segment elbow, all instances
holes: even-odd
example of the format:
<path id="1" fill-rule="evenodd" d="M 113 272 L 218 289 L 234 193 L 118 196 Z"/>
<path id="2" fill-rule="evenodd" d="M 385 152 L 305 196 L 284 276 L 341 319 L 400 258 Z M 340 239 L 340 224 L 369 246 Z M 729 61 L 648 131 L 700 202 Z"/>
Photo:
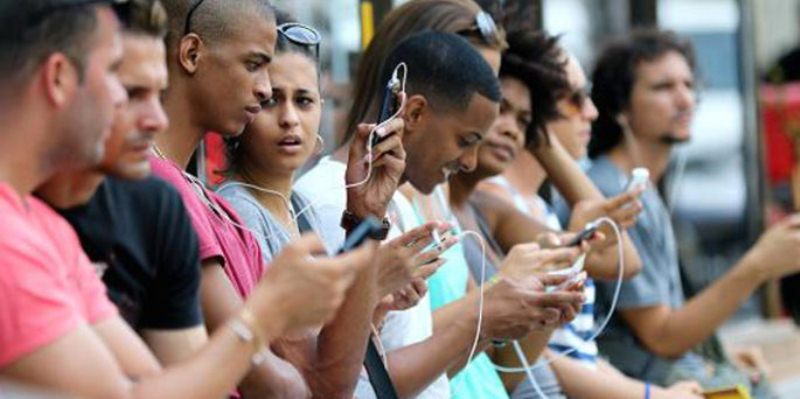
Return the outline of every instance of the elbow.
<path id="1" fill-rule="evenodd" d="M 641 260 L 635 252 L 624 257 L 625 263 L 624 261 L 623 279 L 627 280 L 634 277 L 640 273 L 643 267 Z"/>
<path id="2" fill-rule="evenodd" d="M 685 354 L 688 350 L 687 348 L 683 348 L 667 339 L 660 337 L 650 342 L 644 342 L 644 347 L 654 354 L 662 358 L 669 360 L 674 360 L 679 358 Z"/>

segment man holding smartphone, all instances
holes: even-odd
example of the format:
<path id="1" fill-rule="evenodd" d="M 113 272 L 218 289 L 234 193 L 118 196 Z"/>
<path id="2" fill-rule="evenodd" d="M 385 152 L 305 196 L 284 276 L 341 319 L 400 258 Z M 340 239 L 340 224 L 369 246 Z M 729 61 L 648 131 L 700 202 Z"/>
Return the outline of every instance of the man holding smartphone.
<path id="1" fill-rule="evenodd" d="M 593 74 L 592 98 L 599 111 L 599 117 L 593 125 L 589 154 L 594 161 L 588 174 L 606 196 L 614 196 L 623 191 L 635 167 L 647 167 L 651 183 L 641 197 L 644 208 L 637 223 L 628 231 L 643 261 L 643 272 L 622 284 L 617 312 L 607 332 L 598 341 L 601 349 L 615 366 L 630 376 L 660 384 L 668 384 L 683 379 L 695 379 L 707 388 L 750 383 L 749 379 L 725 362 L 706 367 L 711 360 L 692 352 L 692 348 L 714 335 L 716 329 L 731 316 L 763 282 L 800 270 L 800 215 L 794 215 L 766 232 L 751 250 L 723 276 L 689 300 L 685 299 L 679 274 L 678 252 L 669 212 L 655 188 L 665 174 L 673 147 L 690 139 L 690 125 L 695 106 L 695 61 L 692 48 L 687 41 L 671 33 L 652 30 L 634 32 L 631 36 L 610 44 L 600 56 Z M 598 309 L 607 309 L 612 299 L 614 284 L 598 282 Z M 767 387 L 757 383 L 753 388 L 754 396 L 760 398 L 772 397 Z"/>

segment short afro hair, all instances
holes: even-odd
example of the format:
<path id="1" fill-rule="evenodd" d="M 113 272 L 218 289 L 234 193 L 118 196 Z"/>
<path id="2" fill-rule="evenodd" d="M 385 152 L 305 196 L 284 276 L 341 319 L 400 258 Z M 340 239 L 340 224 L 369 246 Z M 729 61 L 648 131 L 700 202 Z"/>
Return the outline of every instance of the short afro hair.
<path id="1" fill-rule="evenodd" d="M 443 112 L 464 111 L 468 107 L 474 93 L 476 93 L 494 102 L 501 101 L 501 92 L 499 82 L 492 69 L 479 52 L 464 38 L 455 34 L 430 31 L 425 31 L 408 37 L 399 44 L 390 52 L 381 75 L 383 83 L 390 79 L 392 72 L 399 63 L 404 62 L 408 67 L 407 90 L 409 95 L 419 94 L 425 96 L 433 108 Z"/>

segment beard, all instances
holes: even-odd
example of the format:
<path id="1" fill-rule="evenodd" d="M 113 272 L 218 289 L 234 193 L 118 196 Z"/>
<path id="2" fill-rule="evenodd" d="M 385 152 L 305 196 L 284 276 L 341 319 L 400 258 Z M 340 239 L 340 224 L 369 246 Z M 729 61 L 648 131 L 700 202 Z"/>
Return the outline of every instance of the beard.
<path id="1" fill-rule="evenodd" d="M 660 136 L 659 140 L 662 144 L 669 145 L 674 145 L 686 143 L 692 140 L 690 136 L 683 137 L 674 132 L 665 132 Z"/>

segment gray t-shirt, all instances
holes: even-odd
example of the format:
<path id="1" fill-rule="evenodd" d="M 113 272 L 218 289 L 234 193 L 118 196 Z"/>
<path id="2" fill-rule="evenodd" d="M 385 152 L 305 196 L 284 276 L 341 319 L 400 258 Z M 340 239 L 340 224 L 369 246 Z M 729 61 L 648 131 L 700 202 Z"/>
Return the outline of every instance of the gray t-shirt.
<path id="1" fill-rule="evenodd" d="M 217 190 L 231 205 L 237 212 L 248 228 L 254 232 L 262 253 L 265 262 L 270 263 L 273 257 L 279 253 L 291 240 L 291 236 L 284 226 L 269 213 L 245 187 L 232 183 L 226 183 Z M 328 243 L 319 227 L 321 224 L 315 210 L 311 208 L 306 209 L 310 203 L 299 192 L 293 192 L 291 200 L 294 211 L 303 213 L 297 218 L 302 231 L 309 228 L 318 234 L 323 242 Z M 355 397 L 359 399 L 375 399 L 376 395 L 365 372 L 361 370 L 355 392 Z M 307 225 L 305 229 L 303 225 Z"/>
<path id="2" fill-rule="evenodd" d="M 265 208 L 259 202 L 245 187 L 234 182 L 224 184 L 218 188 L 217 192 L 229 202 L 244 222 L 247 228 L 253 232 L 260 247 L 264 261 L 267 265 L 292 239 L 288 230 Z M 309 202 L 299 193 L 293 192 L 290 199 L 294 212 L 302 212 L 297 219 L 299 228 L 302 232 L 313 231 L 325 242 L 323 234 L 319 228 L 319 220 L 313 208 L 308 208 Z"/>
<path id="3" fill-rule="evenodd" d="M 644 268 L 639 274 L 622 284 L 617 309 L 634 309 L 657 305 L 665 305 L 677 310 L 684 305 L 684 295 L 680 281 L 678 252 L 670 216 L 657 191 L 650 185 L 640 198 L 644 208 L 635 226 L 627 231 L 639 254 Z M 675 360 L 662 358 L 646 349 L 622 319 L 615 313 L 606 331 L 598 339 L 601 353 L 615 366 L 629 376 L 663 385 L 673 369 L 677 367 L 697 370 L 698 375 L 702 374 L 703 362 L 700 356 L 691 352 Z M 606 157 L 600 157 L 594 161 L 587 174 L 608 199 L 623 192 L 630 178 Z M 608 313 L 617 281 L 597 281 L 597 319 L 602 319 Z"/>

